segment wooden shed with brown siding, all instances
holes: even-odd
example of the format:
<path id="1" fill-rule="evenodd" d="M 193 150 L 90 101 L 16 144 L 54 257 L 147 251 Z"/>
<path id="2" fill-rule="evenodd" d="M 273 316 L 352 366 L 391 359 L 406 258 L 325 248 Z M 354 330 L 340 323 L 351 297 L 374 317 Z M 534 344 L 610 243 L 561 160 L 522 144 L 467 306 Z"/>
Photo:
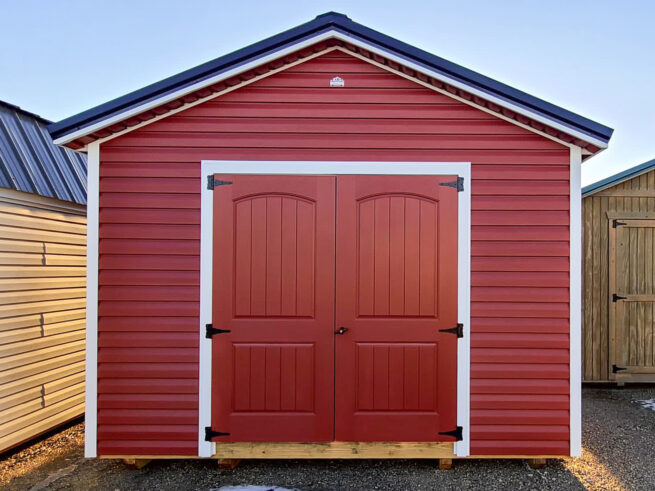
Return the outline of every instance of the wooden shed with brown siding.
<path id="1" fill-rule="evenodd" d="M 48 121 L 12 105 L 0 101 L 0 453 L 83 414 L 84 407 L 86 202 L 86 158 L 81 154 L 54 146 L 46 128 Z"/>
<path id="2" fill-rule="evenodd" d="M 583 188 L 583 380 L 587 382 L 655 382 L 655 225 L 655 160 L 652 160 Z"/>

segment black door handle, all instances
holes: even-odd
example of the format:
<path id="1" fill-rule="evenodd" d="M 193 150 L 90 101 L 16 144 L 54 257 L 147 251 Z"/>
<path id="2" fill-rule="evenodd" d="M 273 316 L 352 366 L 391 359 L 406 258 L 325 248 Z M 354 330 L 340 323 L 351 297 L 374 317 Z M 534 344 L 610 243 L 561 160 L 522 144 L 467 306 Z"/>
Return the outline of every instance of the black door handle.
<path id="1" fill-rule="evenodd" d="M 335 330 L 335 334 L 340 335 L 341 335 L 345 334 L 348 330 L 348 328 L 342 327 L 340 327 L 336 332 Z"/>

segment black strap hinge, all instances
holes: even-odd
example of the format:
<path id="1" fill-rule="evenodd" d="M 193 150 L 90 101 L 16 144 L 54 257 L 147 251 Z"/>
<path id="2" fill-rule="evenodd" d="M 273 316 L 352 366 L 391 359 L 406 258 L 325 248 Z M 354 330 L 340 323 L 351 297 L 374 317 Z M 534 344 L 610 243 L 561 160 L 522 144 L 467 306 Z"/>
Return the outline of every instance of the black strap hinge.
<path id="1" fill-rule="evenodd" d="M 212 190 L 216 187 L 218 186 L 229 185 L 233 184 L 232 181 L 225 181 L 217 179 L 216 179 L 214 175 L 208 175 L 207 178 L 208 183 L 207 184 L 207 189 Z"/>
<path id="2" fill-rule="evenodd" d="M 458 426 L 453 430 L 445 432 L 440 432 L 437 434 L 445 436 L 450 436 L 455 438 L 455 441 L 461 441 L 463 438 L 463 430 L 462 426 Z"/>
<path id="3" fill-rule="evenodd" d="M 212 441 L 213 438 L 218 437 L 225 436 L 229 436 L 230 434 L 231 433 L 220 432 L 212 430 L 211 427 L 207 426 L 206 428 L 205 426 L 205 441 Z"/>
<path id="4" fill-rule="evenodd" d="M 627 223 L 625 222 L 621 222 L 616 219 L 613 219 L 612 223 L 612 227 L 615 228 L 616 228 L 619 226 L 627 225 Z"/>
<path id="5" fill-rule="evenodd" d="M 627 368 L 625 367 L 620 367 L 615 364 L 613 365 L 612 366 L 612 371 L 613 373 L 617 373 L 621 371 L 627 370 Z"/>
<path id="6" fill-rule="evenodd" d="M 624 300 L 628 297 L 622 296 L 620 296 L 615 293 L 612 296 L 612 301 L 615 302 L 616 302 L 620 300 Z"/>
<path id="7" fill-rule="evenodd" d="M 457 325 L 451 328 L 443 329 L 439 330 L 439 332 L 454 334 L 459 338 L 463 338 L 464 335 L 463 330 L 463 324 L 459 323 Z"/>
<path id="8" fill-rule="evenodd" d="M 206 324 L 206 338 L 211 339 L 214 335 L 219 334 L 230 333 L 231 331 L 229 330 L 214 328 L 212 324 Z"/>
<path id="9" fill-rule="evenodd" d="M 462 192 L 464 189 L 464 178 L 462 177 L 457 177 L 456 181 L 446 182 L 440 183 L 440 186 L 446 186 L 455 188 L 458 192 Z"/>

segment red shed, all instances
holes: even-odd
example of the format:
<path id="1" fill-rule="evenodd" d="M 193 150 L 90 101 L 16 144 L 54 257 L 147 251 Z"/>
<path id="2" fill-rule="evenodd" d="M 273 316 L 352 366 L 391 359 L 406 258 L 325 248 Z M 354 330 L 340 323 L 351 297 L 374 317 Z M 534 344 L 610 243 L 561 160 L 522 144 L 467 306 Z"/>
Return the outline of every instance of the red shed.
<path id="1" fill-rule="evenodd" d="M 86 455 L 90 457 L 161 457 L 186 456 L 227 458 L 348 457 L 533 457 L 581 455 L 580 338 L 580 169 L 582 161 L 607 146 L 613 130 L 372 30 L 340 14 L 328 13 L 300 26 L 49 126 L 57 143 L 89 153 Z"/>

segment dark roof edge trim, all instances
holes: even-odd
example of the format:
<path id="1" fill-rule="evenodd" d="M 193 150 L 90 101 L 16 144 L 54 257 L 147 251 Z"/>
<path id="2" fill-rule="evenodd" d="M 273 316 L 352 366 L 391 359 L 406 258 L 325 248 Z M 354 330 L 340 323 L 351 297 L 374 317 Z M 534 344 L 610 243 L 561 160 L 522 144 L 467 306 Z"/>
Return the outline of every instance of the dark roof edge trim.
<path id="1" fill-rule="evenodd" d="M 589 196 L 625 181 L 639 176 L 651 170 L 655 169 L 655 159 L 653 159 L 603 179 L 582 188 L 582 196 L 584 197 Z"/>
<path id="2" fill-rule="evenodd" d="M 549 120 L 594 139 L 591 143 L 601 142 L 606 145 L 613 133 L 612 129 L 456 64 L 354 22 L 344 15 L 336 13 L 326 13 L 311 21 L 191 69 L 50 125 L 48 129 L 54 139 L 59 139 L 139 106 L 153 101 L 216 76 L 222 73 L 330 31 L 334 30 L 407 60 L 488 95 L 518 106 L 531 113 L 535 113 Z"/>

